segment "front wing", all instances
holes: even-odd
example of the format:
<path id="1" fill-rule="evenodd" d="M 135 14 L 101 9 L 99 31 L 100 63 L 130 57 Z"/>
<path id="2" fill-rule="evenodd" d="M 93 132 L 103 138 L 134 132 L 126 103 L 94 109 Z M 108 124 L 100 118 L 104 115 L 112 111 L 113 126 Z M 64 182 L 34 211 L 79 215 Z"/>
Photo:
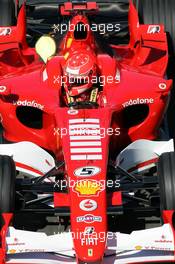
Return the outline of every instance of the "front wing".
<path id="1" fill-rule="evenodd" d="M 107 247 L 105 254 L 104 263 L 141 263 L 157 261 L 175 261 L 174 250 L 174 238 L 172 229 L 170 224 L 164 224 L 163 226 L 145 230 L 135 231 L 130 234 L 116 233 L 112 233 L 108 234 Z M 70 232 L 66 232 L 49 236 L 43 233 L 17 230 L 10 226 L 6 237 L 7 255 L 7 263 L 33 263 L 31 264 L 40 263 L 44 264 L 55 263 L 59 264 L 64 263 L 76 263 L 76 260 L 74 256 L 72 235 Z M 99 239 L 103 239 L 102 235 Z"/>

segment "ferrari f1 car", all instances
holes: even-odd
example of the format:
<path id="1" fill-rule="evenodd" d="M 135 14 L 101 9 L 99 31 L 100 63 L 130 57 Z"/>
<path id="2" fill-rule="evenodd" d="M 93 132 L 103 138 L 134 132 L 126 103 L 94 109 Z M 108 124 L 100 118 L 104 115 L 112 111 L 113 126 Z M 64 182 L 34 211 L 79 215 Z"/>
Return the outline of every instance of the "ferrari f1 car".
<path id="1" fill-rule="evenodd" d="M 26 20 L 25 3 L 19 10 L 16 26 L 0 26 L 0 108 L 2 131 L 0 150 L 0 192 L 1 234 L 0 263 L 77 263 L 81 264 L 126 263 L 153 261 L 174 261 L 174 256 L 175 162 L 174 146 L 173 139 L 166 140 L 166 121 L 164 117 L 170 96 L 172 81 L 165 78 L 168 60 L 167 41 L 163 25 L 140 25 L 135 7 L 131 1 L 128 5 L 129 44 L 110 43 L 120 30 L 120 24 L 113 20 L 110 24 L 106 21 L 102 26 L 100 22 L 106 10 L 121 10 L 122 6 L 119 2 L 108 3 L 82 2 L 63 2 L 53 1 L 59 23 L 53 25 L 50 34 L 41 36 L 36 43 L 36 48 L 32 47 L 33 40 L 32 34 L 35 30 L 38 34 L 37 25 L 26 32 Z M 50 236 L 35 231 L 47 225 L 48 216 L 57 216 L 56 224 L 64 226 L 66 232 Z M 40 0 L 27 2 L 27 8 L 34 13 L 40 10 L 50 8 Z M 144 228 L 151 218 L 158 219 L 158 226 L 149 230 Z M 40 30 L 45 24 L 40 23 Z M 103 27 L 105 35 L 100 32 Z"/>

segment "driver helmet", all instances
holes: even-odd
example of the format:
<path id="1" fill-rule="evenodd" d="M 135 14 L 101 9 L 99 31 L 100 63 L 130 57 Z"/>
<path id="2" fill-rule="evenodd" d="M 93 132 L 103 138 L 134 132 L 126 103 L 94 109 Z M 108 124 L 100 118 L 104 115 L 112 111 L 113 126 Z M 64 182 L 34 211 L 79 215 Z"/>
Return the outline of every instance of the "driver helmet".
<path id="1" fill-rule="evenodd" d="M 82 52 L 74 54 L 67 59 L 65 67 L 64 74 L 66 78 L 66 82 L 65 87 L 66 91 L 69 95 L 70 96 L 77 96 L 87 91 L 91 88 L 93 83 L 92 80 L 93 76 L 96 76 L 96 66 L 94 56 L 89 53 L 85 52 Z"/>

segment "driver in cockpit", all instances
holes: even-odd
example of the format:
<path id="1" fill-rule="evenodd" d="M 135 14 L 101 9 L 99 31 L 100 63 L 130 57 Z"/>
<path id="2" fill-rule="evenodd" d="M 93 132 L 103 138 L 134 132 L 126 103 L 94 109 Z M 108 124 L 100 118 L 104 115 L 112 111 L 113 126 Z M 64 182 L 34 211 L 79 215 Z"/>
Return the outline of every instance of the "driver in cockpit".
<path id="1" fill-rule="evenodd" d="M 95 56 L 91 53 L 85 50 L 80 52 L 75 52 L 71 55 L 70 55 L 66 61 L 64 68 L 64 78 L 65 76 L 64 88 L 66 92 L 66 101 L 69 106 L 73 105 L 78 102 L 81 104 L 81 102 L 87 102 L 91 103 L 95 105 L 97 101 L 98 91 L 98 82 L 97 84 L 98 77 L 97 79 L 98 71 Z"/>

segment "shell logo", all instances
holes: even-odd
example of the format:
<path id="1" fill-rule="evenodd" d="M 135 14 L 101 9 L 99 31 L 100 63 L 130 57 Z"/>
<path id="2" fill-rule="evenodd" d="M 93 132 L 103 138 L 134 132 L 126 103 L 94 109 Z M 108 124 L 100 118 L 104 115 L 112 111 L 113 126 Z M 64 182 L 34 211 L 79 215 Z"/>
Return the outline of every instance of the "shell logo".
<path id="1" fill-rule="evenodd" d="M 11 249 L 7 252 L 10 254 L 15 254 L 16 252 L 16 250 L 15 249 Z"/>
<path id="2" fill-rule="evenodd" d="M 142 246 L 137 245 L 136 247 L 135 245 L 135 249 L 138 250 L 142 250 Z"/>
<path id="3" fill-rule="evenodd" d="M 92 180 L 81 180 L 76 182 L 73 190 L 74 191 L 80 196 L 98 196 L 100 192 L 104 189 L 102 183 L 98 182 L 100 181 Z"/>

